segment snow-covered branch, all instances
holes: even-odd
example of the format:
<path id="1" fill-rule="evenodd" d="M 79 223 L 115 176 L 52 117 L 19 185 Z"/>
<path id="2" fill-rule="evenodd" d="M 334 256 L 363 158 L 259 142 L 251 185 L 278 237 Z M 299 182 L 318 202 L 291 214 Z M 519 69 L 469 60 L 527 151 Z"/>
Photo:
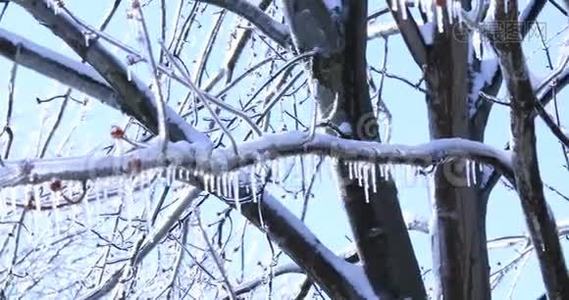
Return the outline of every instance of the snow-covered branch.
<path id="1" fill-rule="evenodd" d="M 0 28 L 0 55 L 36 72 L 58 81 L 70 87 L 100 100 L 104 103 L 114 108 L 120 108 L 117 99 L 119 96 L 97 72 L 89 65 L 76 61 L 65 56 L 50 49 L 39 45 L 21 36 Z"/>
<path id="2" fill-rule="evenodd" d="M 397 24 L 393 23 L 381 24 L 383 23 L 374 23 L 368 25 L 368 39 L 383 38 L 384 38 L 388 37 L 392 35 L 399 34 L 400 32 L 398 27 Z"/>
<path id="3" fill-rule="evenodd" d="M 220 176 L 243 167 L 252 166 L 280 158 L 309 154 L 315 154 L 357 163 L 368 164 L 371 169 L 376 165 L 402 164 L 423 167 L 435 165 L 448 159 L 458 158 L 471 160 L 491 165 L 502 171 L 511 180 L 512 169 L 509 153 L 478 142 L 458 138 L 442 139 L 415 146 L 381 144 L 381 143 L 343 139 L 329 135 L 317 134 L 309 141 L 307 133 L 294 131 L 284 133 L 264 136 L 258 140 L 241 144 L 238 148 L 238 155 L 231 149 L 220 149 L 210 150 L 209 147 L 181 142 L 171 143 L 163 160 L 157 146 L 153 145 L 122 156 L 106 157 L 91 157 L 87 156 L 67 158 L 35 160 L 5 161 L 5 167 L 0 168 L 0 187 L 39 183 L 49 181 L 55 178 L 62 180 L 84 180 L 135 173 L 150 169 L 172 166 L 179 168 L 175 175 L 182 180 L 188 180 L 194 175 L 206 180 L 211 176 Z"/>

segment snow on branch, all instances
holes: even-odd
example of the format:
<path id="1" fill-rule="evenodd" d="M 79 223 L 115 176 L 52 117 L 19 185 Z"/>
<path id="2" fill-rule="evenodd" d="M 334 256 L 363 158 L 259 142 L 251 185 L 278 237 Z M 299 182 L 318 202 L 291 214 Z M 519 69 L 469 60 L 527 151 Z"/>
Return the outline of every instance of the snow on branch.
<path id="1" fill-rule="evenodd" d="M 320 155 L 354 163 L 367 169 L 366 173 L 374 169 L 377 164 L 382 165 L 399 164 L 423 167 L 435 165 L 446 160 L 456 158 L 467 159 L 491 165 L 502 172 L 511 180 L 512 176 L 511 158 L 509 152 L 497 149 L 481 143 L 458 138 L 440 139 L 416 146 L 390 145 L 364 141 L 348 140 L 328 135 L 316 134 L 310 141 L 307 133 L 294 131 L 284 133 L 264 136 L 258 140 L 241 144 L 237 149 L 238 155 L 231 149 L 219 149 L 211 150 L 203 145 L 178 142 L 170 144 L 164 158 L 156 144 L 122 156 L 102 157 L 91 157 L 87 156 L 66 158 L 11 161 L 5 161 L 5 167 L 0 168 L 0 187 L 42 183 L 56 178 L 60 180 L 86 180 L 104 177 L 138 173 L 145 170 L 159 168 L 174 167 L 176 179 L 190 181 L 194 177 L 200 178 L 206 185 L 217 176 L 222 176 L 245 167 L 254 166 L 257 171 L 263 163 L 285 157 L 312 154 Z"/>
<path id="2" fill-rule="evenodd" d="M 99 99 L 106 104 L 114 108 L 120 108 L 116 99 L 119 96 L 93 68 L 86 64 L 76 61 L 45 47 L 39 45 L 21 36 L 0 28 L 0 55 L 36 72 L 56 80 L 74 89 L 78 90 L 95 98 Z"/>

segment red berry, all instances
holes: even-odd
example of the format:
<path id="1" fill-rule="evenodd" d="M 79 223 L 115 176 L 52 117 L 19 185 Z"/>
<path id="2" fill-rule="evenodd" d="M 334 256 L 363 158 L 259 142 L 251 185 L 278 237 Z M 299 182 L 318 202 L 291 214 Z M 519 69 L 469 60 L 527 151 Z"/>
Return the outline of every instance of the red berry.
<path id="1" fill-rule="evenodd" d="M 54 192 L 60 191 L 62 188 L 62 184 L 61 180 L 57 179 L 53 179 L 51 183 L 50 184 L 50 190 Z"/>
<path id="2" fill-rule="evenodd" d="M 124 130 L 117 126 L 112 126 L 111 133 L 110 133 L 112 138 L 117 139 L 122 139 L 124 136 Z"/>

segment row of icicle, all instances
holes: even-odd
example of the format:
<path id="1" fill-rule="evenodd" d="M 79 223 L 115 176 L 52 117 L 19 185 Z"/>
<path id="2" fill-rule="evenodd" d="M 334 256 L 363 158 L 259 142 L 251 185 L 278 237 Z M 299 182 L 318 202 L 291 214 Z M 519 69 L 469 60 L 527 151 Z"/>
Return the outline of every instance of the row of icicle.
<path id="1" fill-rule="evenodd" d="M 135 176 L 129 175 L 96 179 L 87 181 L 87 193 L 80 203 L 89 219 L 93 214 L 90 202 L 94 202 L 96 206 L 110 198 L 123 204 L 125 210 L 129 210 L 132 203 L 137 198 L 136 193 L 144 193 L 145 202 L 144 211 L 152 210 L 152 193 L 157 182 L 161 182 L 165 186 L 171 186 L 175 182 L 183 184 L 193 178 L 200 178 L 205 192 L 215 194 L 229 201 L 233 201 L 238 211 L 241 211 L 241 202 L 258 201 L 262 186 L 269 177 L 274 183 L 279 184 L 283 176 L 283 166 L 287 168 L 292 164 L 288 158 L 283 158 L 229 172 L 224 172 L 218 175 L 174 166 L 160 169 L 146 170 Z M 66 186 L 59 190 L 54 190 L 53 182 L 0 189 L 0 219 L 21 208 L 32 199 L 34 204 L 31 210 L 50 210 L 56 213 L 67 200 L 76 198 L 83 193 L 82 183 L 74 181 L 66 182 Z M 345 161 L 349 179 L 356 181 L 358 185 L 364 188 L 366 201 L 370 200 L 370 193 L 378 193 L 377 181 L 378 177 L 387 179 L 394 178 L 396 182 L 415 183 L 417 177 L 425 175 L 425 171 L 421 172 L 420 167 L 408 165 L 378 164 L 366 161 Z M 444 173 L 452 183 L 453 179 L 462 180 L 465 186 L 472 186 L 477 184 L 481 165 L 466 159 L 463 171 L 454 175 L 454 171 Z M 316 172 L 316 156 L 308 155 L 305 159 L 308 177 Z M 247 184 L 241 183 L 239 175 L 241 171 L 249 175 Z M 239 188 L 244 188 L 245 192 L 240 195 L 251 195 L 246 199 L 240 199 Z M 337 163 L 336 158 L 325 158 L 328 163 Z M 43 198 L 44 206 L 37 200 Z M 71 207 L 78 205 L 72 203 Z"/>

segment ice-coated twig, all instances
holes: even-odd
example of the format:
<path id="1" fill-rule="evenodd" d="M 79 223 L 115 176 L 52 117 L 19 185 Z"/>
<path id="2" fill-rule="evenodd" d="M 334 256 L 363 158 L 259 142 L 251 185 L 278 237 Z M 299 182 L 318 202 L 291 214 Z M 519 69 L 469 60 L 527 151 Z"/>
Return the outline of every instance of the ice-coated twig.
<path id="1" fill-rule="evenodd" d="M 210 242 L 207 233 L 204 228 L 201 221 L 201 217 L 199 215 L 199 210 L 196 216 L 197 216 L 197 223 L 202 235 L 204 242 L 205 242 L 214 262 L 223 279 L 223 284 L 228 294 L 230 299 L 233 300 L 237 299 L 235 292 L 230 282 L 226 271 L 218 254 Z"/>
<path id="2" fill-rule="evenodd" d="M 147 26 L 141 6 L 138 0 L 132 0 L 131 5 L 131 15 L 138 28 L 139 41 L 146 52 L 146 56 L 152 76 L 155 95 L 154 99 L 158 115 L 158 132 L 162 145 L 162 152 L 165 152 L 165 148 L 168 140 L 168 133 L 166 123 L 166 114 L 165 116 L 166 105 L 159 78 L 158 77 L 157 63 L 154 58 L 151 41 L 149 35 Z"/>
<path id="3" fill-rule="evenodd" d="M 160 43 L 164 52 L 167 56 L 169 60 L 176 68 L 182 75 L 189 87 L 199 98 L 210 113 L 212 117 L 222 130 L 226 134 L 230 140 L 234 151 L 237 155 L 237 144 L 231 133 L 219 118 L 217 114 L 209 104 L 210 98 L 193 83 L 189 75 L 186 71 L 180 64 L 176 58 L 168 51 L 164 43 Z M 242 114 L 245 119 L 249 118 L 243 114 Z"/>

